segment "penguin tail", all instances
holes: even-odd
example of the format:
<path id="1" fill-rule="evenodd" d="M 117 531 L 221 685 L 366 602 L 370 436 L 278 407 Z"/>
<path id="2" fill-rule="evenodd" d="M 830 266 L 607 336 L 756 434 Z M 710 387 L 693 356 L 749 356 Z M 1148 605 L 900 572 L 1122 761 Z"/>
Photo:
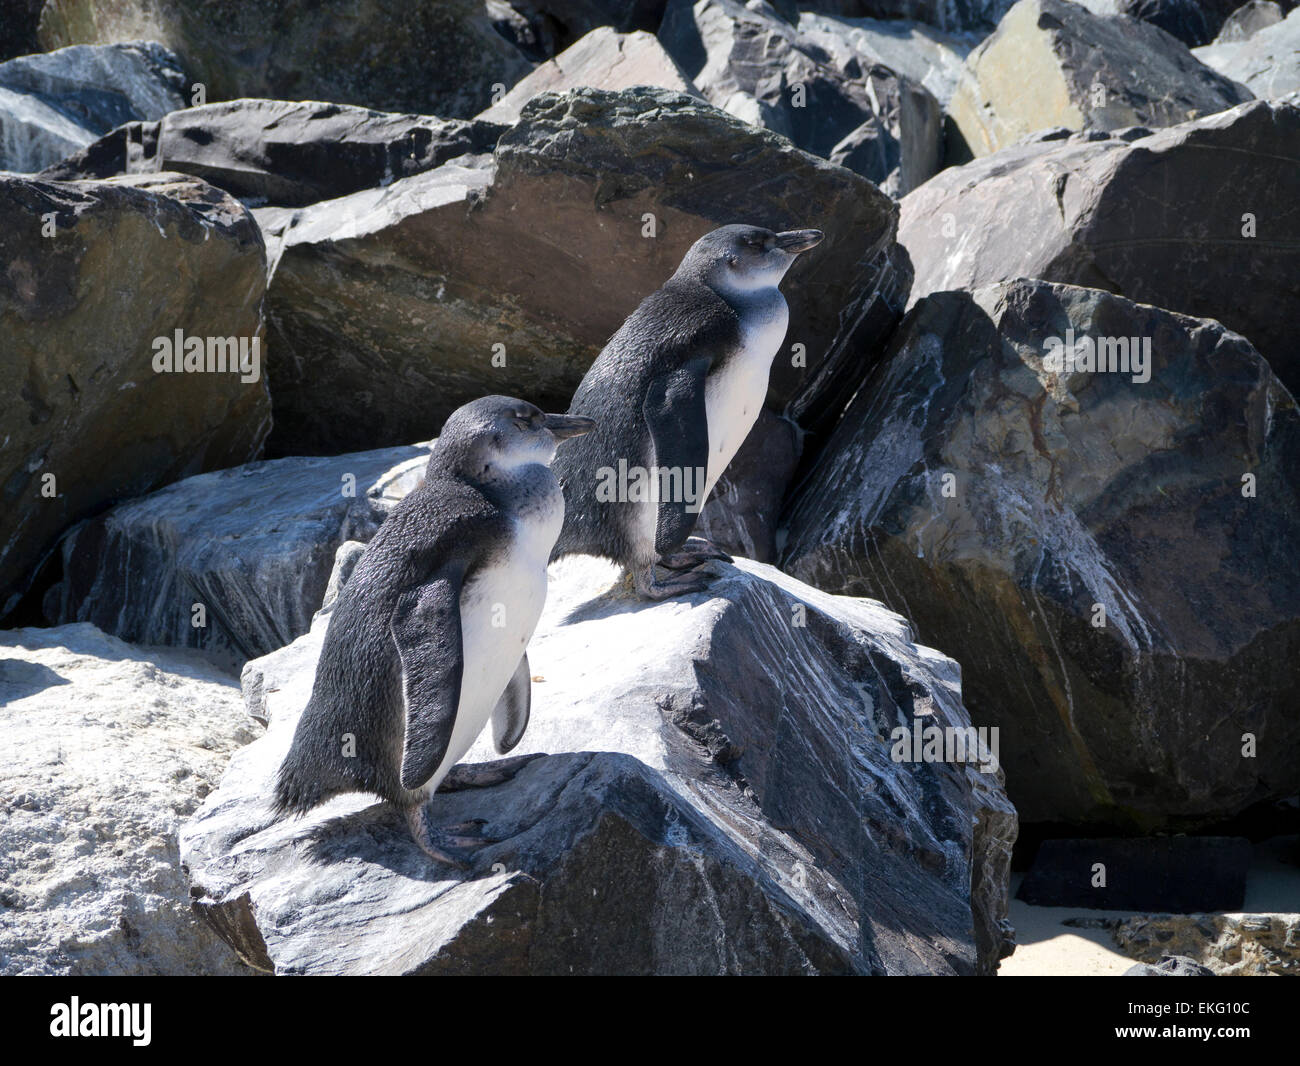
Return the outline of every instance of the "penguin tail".
<path id="1" fill-rule="evenodd" d="M 310 777 L 305 777 L 293 763 L 293 751 L 291 751 L 278 771 L 272 799 L 272 809 L 277 817 L 296 816 L 304 814 L 329 798 L 321 784 Z"/>

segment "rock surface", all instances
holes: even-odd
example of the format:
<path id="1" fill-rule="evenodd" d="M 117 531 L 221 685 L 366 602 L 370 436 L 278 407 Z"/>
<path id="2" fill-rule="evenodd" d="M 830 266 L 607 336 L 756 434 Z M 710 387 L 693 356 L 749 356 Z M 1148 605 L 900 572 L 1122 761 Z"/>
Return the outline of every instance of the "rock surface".
<path id="1" fill-rule="evenodd" d="M 249 354 L 262 332 L 260 306 L 266 282 L 264 243 L 252 217 L 237 201 L 191 177 L 163 174 L 83 183 L 58 183 L 0 174 L 0 260 L 6 264 L 0 283 L 0 332 L 6 347 L 0 363 L 0 394 L 9 398 L 0 416 L 0 616 L 9 612 L 62 531 L 113 501 L 140 494 L 194 473 L 247 461 L 256 456 L 271 425 L 264 375 L 246 382 L 240 373 L 155 373 L 157 338 L 247 338 Z"/>
<path id="2" fill-rule="evenodd" d="M 864 17 L 880 20 L 911 20 L 929 25 L 948 32 L 987 32 L 995 27 L 1014 0 L 814 0 L 816 2 L 798 6 L 815 7 L 817 12 L 850 17 Z"/>
<path id="3" fill-rule="evenodd" d="M 1112 931 L 1117 947 L 1126 954 L 1149 964 L 1173 953 L 1188 958 L 1219 976 L 1300 976 L 1300 913 L 1275 913 L 1271 914 L 1211 914 L 1138 916 L 1120 921 Z"/>
<path id="4" fill-rule="evenodd" d="M 54 180 L 102 178 L 125 173 L 181 172 L 194 175 L 254 205 L 301 206 L 379 186 L 429 170 L 453 158 L 491 152 L 502 129 L 491 123 L 389 113 L 328 103 L 243 99 L 178 110 L 157 122 L 124 124 L 75 154 L 44 170 L 40 176 Z"/>
<path id="5" fill-rule="evenodd" d="M 0 64 L 0 170 L 36 172 L 86 145 L 113 128 L 127 122 L 158 118 L 188 103 L 184 93 L 189 83 L 175 55 L 151 40 L 104 46 L 74 46 L 42 54 L 26 55 Z"/>
<path id="6" fill-rule="evenodd" d="M 523 105 L 541 92 L 558 92 L 583 86 L 613 90 L 650 86 L 697 95 L 696 87 L 653 35 L 643 32 L 621 34 L 607 27 L 591 31 L 559 55 L 542 64 L 516 84 L 507 94 L 477 117 L 485 121 L 512 124 L 518 120 Z"/>
<path id="7" fill-rule="evenodd" d="M 1125 972 L 1122 976 L 1214 976 L 1214 971 L 1184 956 L 1163 955 L 1158 964 L 1139 963 Z"/>
<path id="8" fill-rule="evenodd" d="M 962 72 L 965 58 L 980 39 L 976 35 L 948 33 L 921 22 L 862 18 L 843 18 L 811 12 L 802 12 L 798 24 L 800 40 L 825 52 L 837 66 L 844 68 L 855 59 L 864 64 L 880 64 L 928 90 L 943 107 L 947 108 Z"/>
<path id="9" fill-rule="evenodd" d="M 874 128 L 874 139 L 882 142 L 879 151 L 858 154 L 836 153 L 835 161 L 848 165 L 895 196 L 909 191 L 938 170 L 943 119 L 937 102 L 924 87 L 845 47 L 837 57 L 803 41 L 795 27 L 765 6 L 750 7 L 735 0 L 670 0 L 658 38 L 711 103 L 746 121 L 775 131 L 806 151 L 829 159 L 843 140 L 867 122 Z"/>
<path id="10" fill-rule="evenodd" d="M 1194 50 L 1198 59 L 1227 77 L 1243 84 L 1257 97 L 1263 99 L 1276 99 L 1300 90 L 1300 8 L 1296 8 L 1282 21 L 1259 29 L 1247 38 L 1222 41 Z"/>
<path id="11" fill-rule="evenodd" d="M 1220 321 L 1250 339 L 1293 393 L 1300 391 L 1300 362 L 1292 331 L 1300 300 L 1300 178 L 1294 161 L 1300 149 L 1300 100 L 1249 103 L 1231 111 L 1144 136 L 1054 140 L 1024 144 L 937 176 L 901 203 L 900 237 L 916 270 L 913 300 L 931 292 L 976 288 L 1015 277 L 1033 277 L 1112 290 L 1134 300 Z M 1005 225 L 1013 204 L 1017 225 Z"/>
<path id="12" fill-rule="evenodd" d="M 232 751 L 255 737 L 254 729 L 241 719 L 239 689 L 232 678 L 184 651 L 134 649 L 88 625 L 0 632 L 0 716 L 5 732 L 6 752 L 0 776 L 0 972 L 6 975 L 225 975 L 249 972 L 192 912 L 177 850 L 177 829 L 215 785 Z"/>
<path id="13" fill-rule="evenodd" d="M 260 217 L 269 232 L 274 271 L 268 294 L 269 346 L 278 354 L 269 371 L 275 415 L 272 454 L 320 454 L 400 443 L 423 437 L 459 404 L 488 392 L 522 396 L 549 409 L 561 409 L 601 347 L 638 303 L 671 276 L 692 241 L 716 226 L 743 220 L 777 229 L 816 226 L 828 235 L 822 245 L 794 266 L 783 285 L 792 312 L 785 348 L 774 364 L 768 406 L 776 411 L 791 405 L 806 428 L 824 414 L 822 400 L 863 373 L 845 354 L 849 338 L 873 351 L 896 321 L 911 275 L 891 260 L 896 207 L 865 180 L 688 96 L 654 88 L 612 92 L 582 89 L 538 96 L 525 107 L 521 121 L 502 136 L 489 167 L 446 166 L 278 218 Z"/>
<path id="14" fill-rule="evenodd" d="M 422 478 L 430 446 L 423 445 L 326 458 L 292 458 L 246 465 L 188 478 L 148 496 L 126 502 L 78 526 L 62 541 L 63 579 L 46 601 L 52 623 L 91 622 L 117 637 L 138 644 L 197 648 L 228 669 L 238 670 L 245 661 L 281 648 L 305 632 L 325 593 L 337 547 L 346 540 L 369 541 L 387 512 Z M 195 604 L 203 604 L 203 626 L 194 626 Z"/>
<path id="15" fill-rule="evenodd" d="M 399 814 L 363 795 L 340 797 L 300 820 L 276 822 L 265 809 L 267 791 L 309 690 L 327 615 L 288 649 L 247 665 L 243 680 L 254 713 L 272 720 L 267 736 L 236 755 L 224 779 L 183 832 L 182 850 L 198 905 L 217 930 L 256 967 L 284 973 L 988 973 L 1006 951 L 1005 884 L 1016 819 L 995 775 L 968 763 L 891 762 L 888 733 L 918 712 L 943 725 L 965 725 L 956 663 L 914 644 L 900 620 L 874 603 L 828 597 L 756 563 L 724 568 L 710 593 L 650 606 L 635 601 L 604 564 L 575 558 L 553 567 L 548 607 L 529 651 L 534 677 L 532 719 L 518 752 L 546 752 L 505 785 L 437 796 L 439 818 L 483 817 L 493 842 L 476 853 L 471 873 L 433 865 L 409 838 Z M 492 757 L 482 738 L 468 759 Z"/>
<path id="16" fill-rule="evenodd" d="M 239 0 L 122 0 L 107 5 L 97 0 L 47 0 L 41 19 L 39 38 L 45 49 L 75 44 L 101 44 L 144 38 L 163 42 L 184 58 L 187 70 L 205 87 L 207 101 L 254 97 L 328 101 L 386 110 L 468 118 L 490 104 L 494 85 L 510 86 L 532 68 L 518 48 L 497 32 L 482 0 L 446 0 L 414 4 L 404 0 L 282 0 L 270 6 Z"/>
<path id="17" fill-rule="evenodd" d="M 1300 465 L 1300 415 L 1291 396 L 1248 342 L 1211 321 L 1191 319 L 1097 291 L 1022 279 L 968 293 L 935 293 L 912 310 L 877 372 L 854 400 L 788 509 L 783 566 L 796 577 L 833 592 L 879 597 L 908 616 L 923 638 L 962 662 L 965 698 L 977 724 L 1000 727 L 1009 792 L 1024 820 L 1122 826 L 1128 832 L 1219 820 L 1271 796 L 1291 796 L 1300 784 L 1300 725 L 1290 701 L 1300 657 L 1300 575 L 1289 561 L 1300 548 L 1300 504 L 1294 472 Z M 1060 372 L 1048 365 L 1049 337 L 1071 345 L 1128 337 L 1135 350 L 1150 342 L 1149 381 L 1122 373 Z"/>
<path id="18" fill-rule="evenodd" d="M 1250 92 L 1197 61 L 1184 45 L 1147 23 L 1120 16 L 1099 16 L 1068 0 L 1020 0 L 1003 19 L 997 30 L 967 57 L 965 72 L 948 108 L 950 116 L 967 149 L 975 157 L 989 155 L 1047 127 L 1110 131 L 1132 126 L 1165 127 L 1230 108 L 1251 98 Z"/>
<path id="19" fill-rule="evenodd" d="M 1246 40 L 1262 29 L 1282 21 L 1284 13 L 1280 5 L 1270 0 L 1249 0 L 1230 15 L 1225 21 L 1214 40 L 1214 44 Z"/>

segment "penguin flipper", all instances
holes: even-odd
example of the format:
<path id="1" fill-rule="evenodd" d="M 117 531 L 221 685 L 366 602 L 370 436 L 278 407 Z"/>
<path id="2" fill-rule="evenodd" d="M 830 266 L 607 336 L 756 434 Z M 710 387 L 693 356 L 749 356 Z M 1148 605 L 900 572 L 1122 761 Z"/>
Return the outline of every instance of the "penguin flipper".
<path id="1" fill-rule="evenodd" d="M 463 657 L 458 582 L 445 576 L 401 594 L 390 621 L 390 631 L 400 657 L 405 711 L 405 731 L 400 778 L 402 788 L 415 790 L 429 780 L 445 757 L 451 740 L 462 685 Z"/>
<path id="2" fill-rule="evenodd" d="M 707 469 L 709 447 L 706 402 L 706 381 L 711 362 L 710 358 L 697 358 L 651 381 L 642 407 L 654 447 L 654 466 L 661 470 L 676 471 L 680 486 L 694 486 L 695 500 L 679 499 L 660 500 L 657 511 L 656 550 L 661 555 L 673 552 L 687 539 L 697 522 Z"/>
<path id="3" fill-rule="evenodd" d="M 531 697 L 531 672 L 526 651 L 521 658 L 517 668 L 496 706 L 492 716 L 492 729 L 495 749 L 500 754 L 505 754 L 514 748 L 522 738 L 529 722 Z"/>

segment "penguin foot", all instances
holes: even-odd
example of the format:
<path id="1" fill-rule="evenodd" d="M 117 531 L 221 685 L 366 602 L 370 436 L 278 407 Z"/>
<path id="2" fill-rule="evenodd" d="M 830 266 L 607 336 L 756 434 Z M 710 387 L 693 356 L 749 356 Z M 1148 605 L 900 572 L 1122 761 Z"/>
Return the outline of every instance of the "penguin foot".
<path id="1" fill-rule="evenodd" d="M 692 535 L 684 543 L 679 551 L 660 557 L 658 564 L 668 569 L 678 571 L 691 569 L 711 560 L 718 560 L 729 563 L 734 561 L 732 556 L 719 548 L 706 538 Z"/>
<path id="2" fill-rule="evenodd" d="M 438 787 L 437 792 L 451 792 L 474 788 L 492 787 L 510 780 L 527 764 L 540 757 L 542 753 L 532 753 L 484 763 L 459 764 L 451 768 Z"/>
<path id="3" fill-rule="evenodd" d="M 426 854 L 438 862 L 463 870 L 468 870 L 470 866 L 469 857 L 462 849 L 472 849 L 499 841 L 481 835 L 481 827 L 486 823 L 481 818 L 448 826 L 438 826 L 433 823 L 426 803 L 421 803 L 406 810 L 408 826 L 414 840 Z"/>
<path id="4" fill-rule="evenodd" d="M 703 591 L 708 588 L 710 576 L 692 571 L 676 573 L 661 579 L 656 575 L 654 563 L 634 573 L 634 583 L 638 593 L 645 598 L 658 601 L 682 595 Z"/>

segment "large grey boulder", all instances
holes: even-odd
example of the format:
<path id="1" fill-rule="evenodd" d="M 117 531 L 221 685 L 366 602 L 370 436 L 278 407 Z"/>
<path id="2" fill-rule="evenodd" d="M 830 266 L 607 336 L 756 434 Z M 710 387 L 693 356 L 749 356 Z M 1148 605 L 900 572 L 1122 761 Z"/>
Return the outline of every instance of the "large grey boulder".
<path id="1" fill-rule="evenodd" d="M 0 704 L 6 747 L 0 773 L 0 975 L 225 975 L 249 972 L 191 911 L 187 883 L 178 858 L 176 830 L 217 783 L 231 753 L 262 731 L 241 719 L 239 689 L 232 678 L 188 652 L 135 649 L 86 624 L 0 632 Z"/>
<path id="2" fill-rule="evenodd" d="M 44 49 L 76 44 L 102 44 L 145 38 L 162 42 L 182 57 L 193 79 L 204 86 L 206 101 L 253 97 L 329 101 L 385 110 L 467 118 L 489 105 L 495 86 L 509 87 L 533 66 L 517 47 L 498 32 L 482 0 L 442 0 L 412 4 L 407 0 L 281 0 L 270 6 L 240 0 L 120 0 L 108 5 L 96 0 L 46 0 L 38 35 Z"/>
<path id="3" fill-rule="evenodd" d="M 1300 8 L 1295 8 L 1284 20 L 1262 27 L 1244 39 L 1217 40 L 1212 44 L 1193 50 L 1198 59 L 1227 77 L 1244 85 L 1259 99 L 1275 99 L 1300 90 Z"/>
<path id="4" fill-rule="evenodd" d="M 829 55 L 835 65 L 844 68 L 855 58 L 861 63 L 880 64 L 928 90 L 943 107 L 947 108 L 962 73 L 965 58 L 981 39 L 975 34 L 946 32 L 925 23 L 912 21 L 838 17 L 814 12 L 802 12 L 798 22 L 799 39 L 807 46 L 814 46 Z"/>
<path id="5" fill-rule="evenodd" d="M 43 54 L 27 55 L 0 63 L 0 170 L 36 172 L 86 145 L 113 128 L 129 121 L 153 120 L 187 104 L 188 81 L 176 55 L 152 40 L 100 46 L 78 45 Z"/>
<path id="6" fill-rule="evenodd" d="M 502 129 L 493 123 L 390 113 L 317 101 L 243 99 L 178 110 L 155 122 L 126 123 L 40 174 L 55 181 L 106 177 L 126 173 L 184 172 L 200 178 L 251 204 L 296 207 L 382 185 L 434 168 L 453 158 L 491 152 Z"/>
<path id="7" fill-rule="evenodd" d="M 653 86 L 699 96 L 691 80 L 652 34 L 640 31 L 623 35 L 609 27 L 600 27 L 585 35 L 560 54 L 541 64 L 477 117 L 488 122 L 511 124 L 518 120 L 523 105 L 542 92 L 558 92 L 582 86 L 613 90 L 644 86 Z"/>
<path id="8" fill-rule="evenodd" d="M 0 510 L 0 615 L 10 612 L 62 532 L 113 501 L 142 494 L 189 475 L 254 459 L 270 428 L 260 307 L 267 277 L 262 237 L 250 213 L 232 197 L 183 175 L 162 174 L 65 184 L 0 174 L 0 260 L 6 267 L 0 286 L 0 394 L 8 398 L 0 413 L 0 476 L 4 505 Z M 183 372 L 183 360 L 162 364 L 179 331 L 186 345 L 195 338 L 215 367 L 225 358 L 226 371 Z M 234 366 L 241 344 L 248 357 L 245 370 Z"/>
<path id="9" fill-rule="evenodd" d="M 275 651 L 306 631 L 324 596 L 338 546 L 346 540 L 369 541 L 386 514 L 422 477 L 430 449 L 426 444 L 327 458 L 293 458 L 255 463 L 189 478 L 147 496 L 121 504 L 75 527 L 62 541 L 63 578 L 46 599 L 51 623 L 89 622 L 131 643 L 198 648 L 224 667 L 237 671 L 246 660 Z"/>
<path id="10" fill-rule="evenodd" d="M 1300 150 L 1300 99 L 1255 103 L 1143 137 L 1141 129 L 1106 138 L 1063 138 L 1023 144 L 939 175 L 901 203 L 900 237 L 915 268 L 914 300 L 932 292 L 977 288 L 1021 275 L 1111 290 L 1135 300 L 1219 321 L 1249 338 L 1292 392 L 1300 388 L 1300 365 L 1292 331 L 1300 298 L 1300 176 L 1293 162 Z"/>
<path id="11" fill-rule="evenodd" d="M 965 698 L 978 725 L 1000 726 L 1009 792 L 1026 821 L 1123 826 L 1127 831 L 1202 826 L 1300 788 L 1300 725 L 1292 695 L 1300 679 L 1300 572 L 1288 562 L 1300 549 L 1300 418 L 1293 398 L 1248 341 L 1210 320 L 1189 318 L 1091 289 L 1019 279 L 968 293 L 935 293 L 914 307 L 877 372 L 851 405 L 790 506 L 783 567 L 800 579 L 835 593 L 876 596 L 907 615 L 923 640 L 943 647 L 962 663 Z M 1087 351 L 1102 351 L 1107 372 L 1088 372 Z M 1064 362 L 1065 345 L 1079 355 L 1072 373 Z"/>
<path id="12" fill-rule="evenodd" d="M 659 33 L 659 40 L 710 102 L 746 121 L 780 133 L 802 149 L 848 166 L 896 196 L 908 192 L 938 170 L 943 117 L 937 101 L 923 86 L 849 48 L 833 55 L 802 39 L 797 28 L 765 5 L 745 5 L 736 0 L 670 0 Z M 866 124 L 879 145 L 876 151 L 853 153 L 840 147 L 843 141 Z"/>
<path id="13" fill-rule="evenodd" d="M 452 162 L 427 173 L 292 212 L 262 208 L 274 272 L 268 290 L 274 454 L 328 453 L 421 440 L 456 407 L 487 392 L 519 395 L 550 409 L 566 408 L 573 389 L 600 349 L 636 305 L 671 276 L 692 241 L 716 226 L 744 220 L 777 229 L 814 226 L 828 234 L 823 244 L 796 264 L 783 284 L 792 312 L 786 346 L 773 368 L 768 406 L 777 412 L 789 406 L 806 427 L 826 416 L 825 399 L 863 372 L 846 354 L 849 337 L 872 351 L 896 321 L 911 275 L 892 255 L 896 207 L 865 180 L 687 95 L 647 88 L 610 92 L 586 88 L 535 97 L 483 167 Z"/>
<path id="14" fill-rule="evenodd" d="M 436 796 L 439 818 L 483 818 L 490 838 L 467 873 L 432 864 L 411 840 L 398 811 L 363 795 L 342 796 L 299 820 L 277 821 L 266 809 L 271 782 L 309 692 L 328 614 L 292 646 L 244 667 L 251 713 L 272 723 L 266 736 L 235 755 L 224 779 L 181 834 L 197 907 L 250 964 L 280 973 L 786 973 L 991 973 L 1010 947 L 1005 911 L 1009 856 L 1017 822 L 995 773 L 983 773 L 971 762 L 892 762 L 890 730 L 915 721 L 964 728 L 957 664 L 913 642 L 901 620 L 874 603 L 826 596 L 758 563 L 724 568 L 709 593 L 653 605 L 642 603 L 603 563 L 577 557 L 552 567 L 547 609 L 529 649 L 534 678 L 531 723 L 518 752 L 546 752 L 505 785 Z M 494 757 L 482 739 L 467 759 Z"/>
<path id="15" fill-rule="evenodd" d="M 1283 8 L 1273 0 L 1249 0 L 1230 15 L 1224 22 L 1213 43 L 1224 43 L 1246 40 L 1260 30 L 1282 21 L 1285 16 Z"/>
<path id="16" fill-rule="evenodd" d="M 1164 127 L 1225 110 L 1251 98 L 1251 93 L 1198 61 L 1182 43 L 1150 24 L 1122 16 L 1100 16 L 1069 0 L 1020 0 L 1000 22 L 998 29 L 968 56 L 964 74 L 948 108 L 950 116 L 966 148 L 975 157 L 987 155 L 1047 128 L 1111 131 L 1133 126 Z"/>

